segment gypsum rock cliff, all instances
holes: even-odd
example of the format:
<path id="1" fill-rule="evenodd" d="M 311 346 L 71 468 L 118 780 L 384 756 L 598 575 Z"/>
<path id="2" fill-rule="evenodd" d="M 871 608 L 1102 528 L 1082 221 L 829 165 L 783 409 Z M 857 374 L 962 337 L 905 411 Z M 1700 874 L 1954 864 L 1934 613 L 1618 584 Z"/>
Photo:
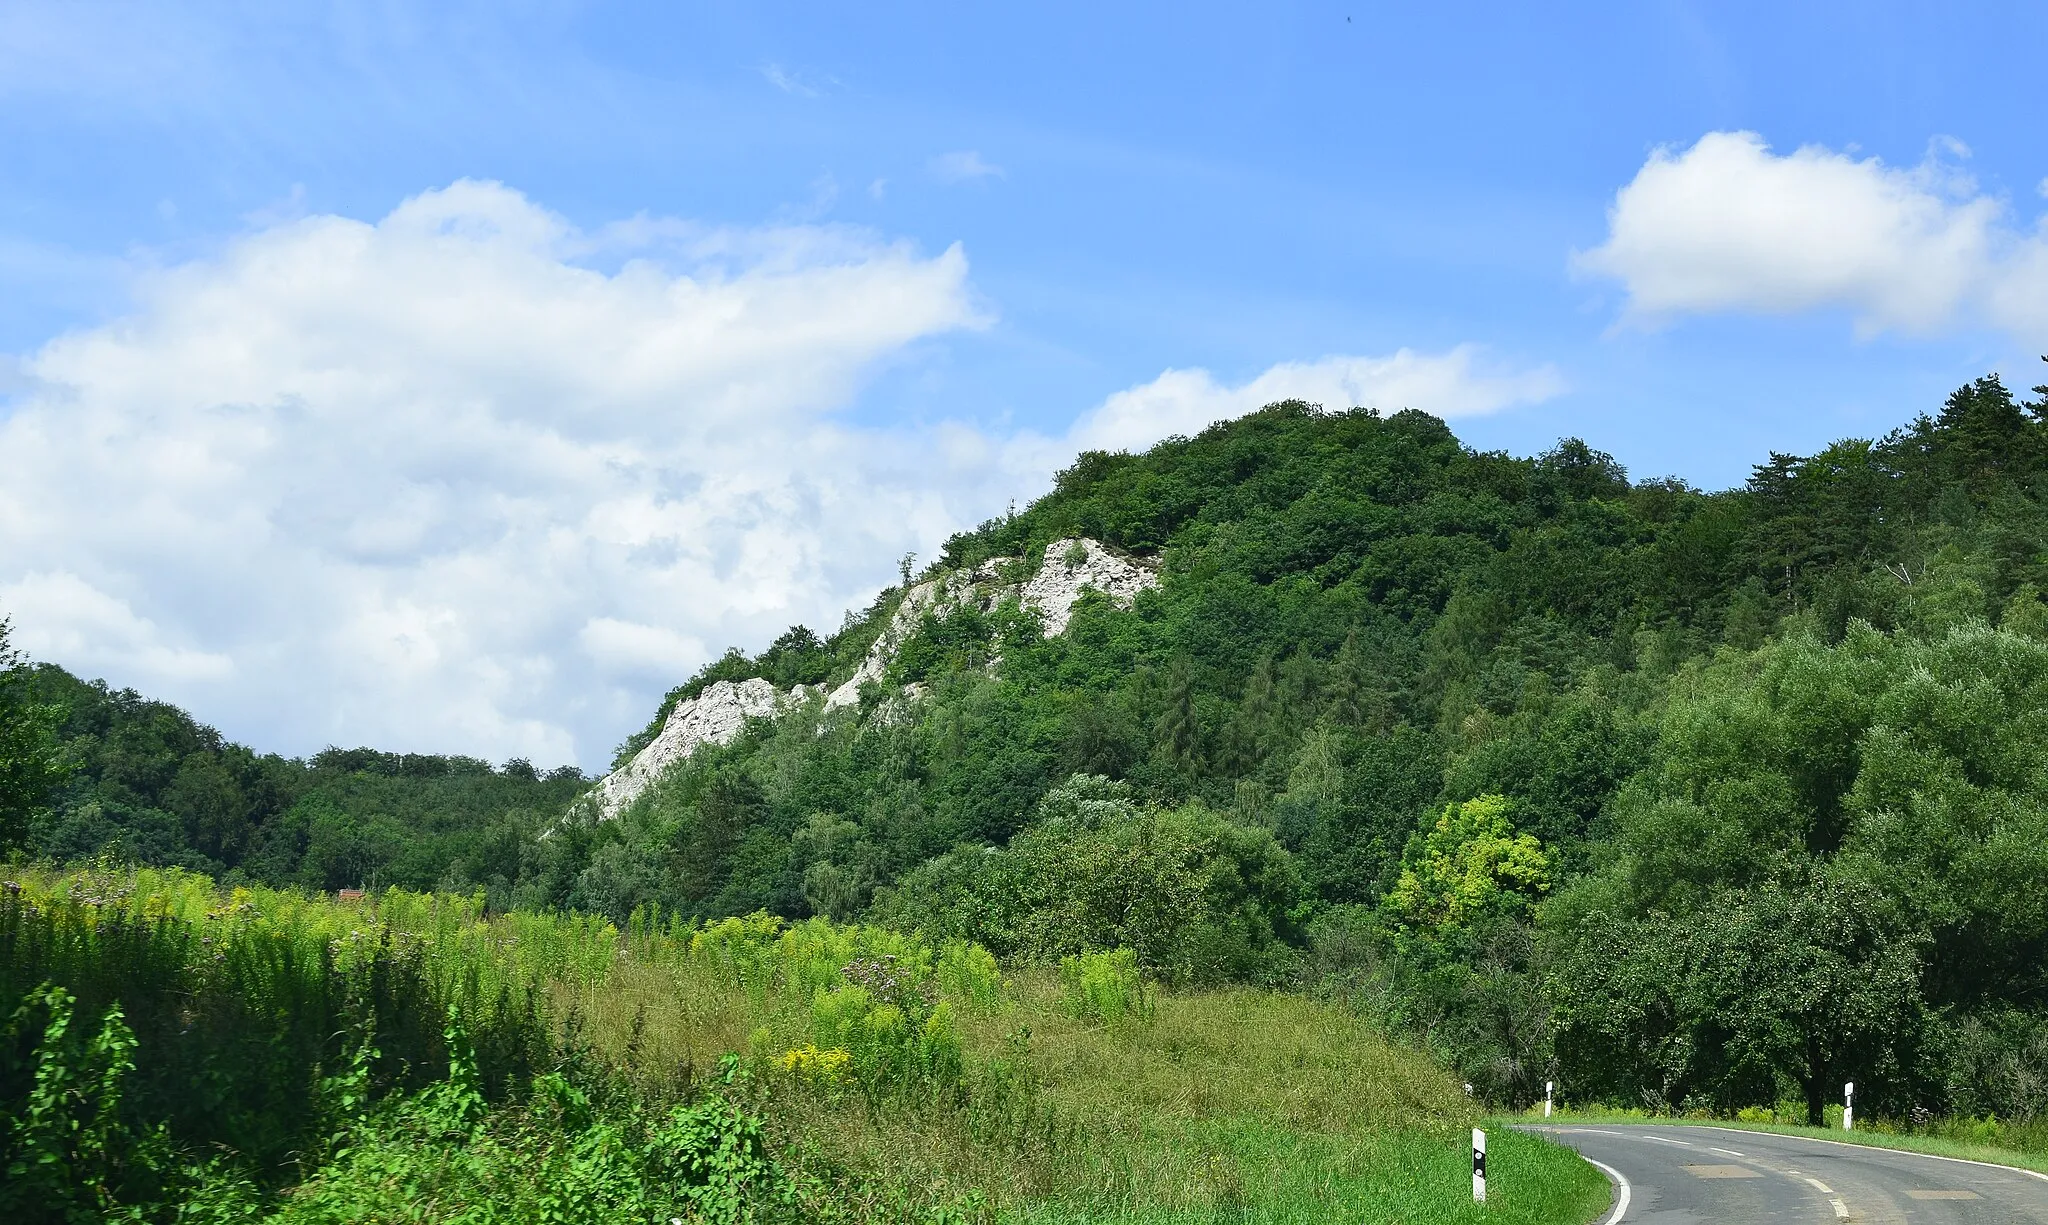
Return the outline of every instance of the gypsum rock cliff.
<path id="1" fill-rule="evenodd" d="M 854 674 L 823 698 L 827 710 L 857 705 L 863 684 L 881 681 L 901 644 L 914 632 L 926 611 L 971 600 L 986 612 L 1011 593 L 1041 617 L 1048 637 L 1063 633 L 1084 590 L 1094 589 L 1126 608 L 1140 591 L 1159 585 L 1154 572 L 1092 540 L 1083 538 L 1052 541 L 1038 571 L 1022 585 L 1001 583 L 1000 570 L 1013 559 L 993 559 L 967 571 L 944 574 L 912 585 Z M 750 718 L 769 717 L 794 708 L 818 695 L 823 686 L 797 686 L 784 694 L 763 678 L 718 682 L 708 685 L 698 697 L 678 702 L 658 735 L 628 762 L 602 779 L 591 792 L 604 819 L 614 817 L 662 776 L 672 764 L 689 756 L 702 744 L 730 744 Z"/>

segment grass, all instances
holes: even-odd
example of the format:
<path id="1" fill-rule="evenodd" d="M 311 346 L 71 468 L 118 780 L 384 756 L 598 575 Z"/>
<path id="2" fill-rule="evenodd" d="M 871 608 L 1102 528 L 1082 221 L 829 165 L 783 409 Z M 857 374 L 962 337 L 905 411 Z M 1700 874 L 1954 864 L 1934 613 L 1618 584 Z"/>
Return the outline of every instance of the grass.
<path id="1" fill-rule="evenodd" d="M 755 1101 L 786 1150 L 808 1153 L 820 1169 L 857 1169 L 931 1204 L 969 1187 L 985 1192 L 998 1219 L 1034 1225 L 1128 1222 L 1448 1221 L 1585 1222 L 1608 1201 L 1605 1178 L 1566 1150 L 1539 1138 L 1500 1130 L 1491 1134 L 1492 1203 L 1483 1211 L 1470 1203 L 1469 1130 L 1481 1117 L 1451 1077 L 1347 1010 L 1296 994 L 1236 988 L 1159 995 L 1149 1021 L 1106 1026 L 1079 1020 L 1063 1008 L 1059 975 L 1048 968 L 1024 968 L 1007 978 L 999 1007 L 966 1011 L 961 1026 L 972 1086 L 965 1111 L 865 1102 L 798 1084 L 784 1084 Z M 717 966 L 696 957 L 622 963 L 593 999 L 593 1036 L 608 1056 L 643 1069 L 705 1068 L 726 1050 L 769 1056 L 800 1041 L 806 1014 L 802 1000 L 776 989 L 737 990 Z M 978 1127 L 978 1108 L 1030 1116 Z M 1009 1065 L 1021 1082 L 993 1083 L 987 1069 Z"/>
<path id="2" fill-rule="evenodd" d="M 155 1074 L 158 1097 L 174 1094 L 180 1076 L 219 1077 L 232 1045 L 193 1030 L 191 1001 L 225 993 L 241 1002 L 220 1010 L 219 1034 L 261 1046 L 287 1021 L 306 1032 L 278 1071 L 296 1091 L 351 1059 L 348 1025 L 373 1023 L 386 1067 L 381 1092 L 401 1093 L 452 1066 L 439 1028 L 453 1003 L 473 1025 L 493 1102 L 509 1097 L 502 1143 L 555 1143 L 517 1087 L 549 1060 L 593 1060 L 655 1129 L 669 1104 L 727 1098 L 759 1120 L 769 1150 L 807 1194 L 843 1221 L 1081 1223 L 1482 1221 L 1582 1225 L 1608 1202 L 1605 1179 L 1563 1147 L 1500 1127 L 1490 1133 L 1491 1204 L 1470 1203 L 1469 1131 L 1479 1113 L 1447 1074 L 1347 1010 L 1299 995 L 1241 988 L 1139 996 L 1150 1004 L 1122 1017 L 1084 1019 L 1054 968 L 1014 968 L 1004 977 L 984 951 L 866 927 L 733 919 L 707 929 L 640 916 L 623 932 L 590 917 L 483 913 L 475 899 L 392 892 L 357 904 L 268 890 L 220 891 L 203 877 L 101 866 L 88 871 L 17 870 L 0 942 L 1 1011 L 45 979 L 67 983 L 88 1018 L 119 1000 L 140 1036 L 136 1075 Z M 219 1116 L 269 1107 L 248 1074 Z M 404 1202 L 410 1159 L 400 1145 L 380 1191 Z M 257 1163 L 247 1173 L 272 1188 L 313 1174 Z M 189 1151 L 219 1151 L 198 1115 L 179 1138 Z M 314 1180 L 337 1196 L 352 1167 L 328 1165 Z M 521 1177 L 514 1149 L 489 1178 Z M 310 1106 L 292 1117 L 302 1130 L 325 1119 Z M 554 1056 L 530 1050 L 533 1024 Z M 310 1006 L 318 1024 L 290 1019 Z"/>

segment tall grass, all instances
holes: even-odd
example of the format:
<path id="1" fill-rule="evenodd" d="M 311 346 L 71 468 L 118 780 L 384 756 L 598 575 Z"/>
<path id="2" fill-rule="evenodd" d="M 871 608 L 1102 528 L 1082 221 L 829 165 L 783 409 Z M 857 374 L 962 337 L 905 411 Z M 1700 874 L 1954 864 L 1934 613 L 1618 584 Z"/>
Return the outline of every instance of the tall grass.
<path id="1" fill-rule="evenodd" d="M 642 1188 L 607 1204 L 669 1203 L 642 1183 L 673 1161 L 673 1142 L 709 1117 L 760 1130 L 785 1210 L 849 1221 L 1108 1221 L 1461 1219 L 1469 1102 L 1445 1074 L 1349 1011 L 1303 997 L 1251 989 L 1161 994 L 1114 958 L 1004 973 L 985 949 L 866 926 L 747 917 L 700 925 L 643 910 L 624 927 L 577 915 L 486 914 L 477 898 L 389 892 L 355 903 L 263 889 L 224 891 L 188 873 L 106 867 L 19 870 L 0 896 L 0 1009 L 19 1020 L 0 1054 L 0 1102 L 26 1101 L 42 1035 L 21 1003 L 50 983 L 74 995 L 81 1033 L 117 1007 L 137 1040 L 122 1109 L 137 1136 L 153 1130 L 189 1160 L 230 1153 L 238 1173 L 206 1194 L 257 1211 L 272 1187 L 305 1182 L 278 1204 L 279 1220 L 320 1219 L 315 1206 L 561 1199 L 543 1183 L 573 1176 Z M 1501 1193 L 1489 1220 L 1584 1220 L 1601 1192 L 1598 1177 L 1540 1142 L 1506 1138 L 1495 1159 Z M 477 1102 L 502 1104 L 451 1132 L 443 1117 L 473 1082 Z"/>
<path id="2" fill-rule="evenodd" d="M 27 869 L 0 885 L 0 1016 L 12 1018 L 0 1056 L 0 1101 L 18 1101 L 33 1076 L 42 1029 L 22 1008 L 45 983 L 64 989 L 80 1015 L 97 1018 L 116 1006 L 136 1038 L 135 1066 L 122 1095 L 124 1113 L 143 1131 L 164 1126 L 169 1142 L 188 1149 L 229 1148 L 271 1177 L 288 1178 L 320 1117 L 321 1072 L 345 1063 L 351 1041 L 371 1036 L 379 1055 L 366 1070 L 376 1093 L 419 1087 L 445 1076 L 450 1062 L 445 1036 L 451 1006 L 465 1012 L 486 1095 L 501 1100 L 546 1061 L 551 1046 L 543 965 L 576 964 L 583 924 L 562 924 L 540 956 L 507 957 L 468 900 L 394 895 L 360 909 L 270 889 L 220 891 L 207 879 L 179 871 L 97 868 L 72 873 Z"/>

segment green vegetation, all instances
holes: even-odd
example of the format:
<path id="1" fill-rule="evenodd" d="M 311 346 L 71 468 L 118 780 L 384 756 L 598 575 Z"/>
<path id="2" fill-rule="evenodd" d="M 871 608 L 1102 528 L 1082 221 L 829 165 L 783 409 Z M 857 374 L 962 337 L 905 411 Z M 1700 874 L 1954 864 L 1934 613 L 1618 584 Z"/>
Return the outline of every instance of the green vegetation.
<path id="1" fill-rule="evenodd" d="M 24 871 L 0 893 L 0 1009 L 11 1018 L 0 1051 L 0 1209 L 10 1220 L 535 1221 L 1306 1221 L 1340 1208 L 1359 1220 L 1468 1219 L 1465 1136 L 1476 1110 L 1443 1073 L 1348 1011 L 1298 995 L 1243 988 L 1161 995 L 1137 977 L 1130 953 L 1080 957 L 1071 976 L 1032 969 L 1007 982 L 986 950 L 868 927 L 751 916 L 702 925 L 641 912 L 622 931 L 600 918 L 483 913 L 476 899 L 401 892 L 345 903 L 259 888 L 227 891 L 179 870 Z M 1493 1221 L 1582 1221 L 1605 1197 L 1604 1182 L 1560 1150 L 1528 1137 L 1501 1136 Z"/>
<path id="2" fill-rule="evenodd" d="M 26 666 L 0 655 L 0 712 L 19 709 L 31 718 L 0 718 L 0 809 L 15 813 L 13 826 L 0 825 L 0 846 L 26 844 L 37 856 L 61 862 L 110 853 L 122 860 L 187 868 L 237 882 L 326 889 L 388 885 L 419 891 L 485 889 L 495 906 L 510 907 L 515 884 L 529 874 L 541 831 L 589 782 L 572 767 L 542 775 L 516 758 L 498 769 L 472 758 L 330 749 L 304 762 L 237 746 L 170 705 L 74 678 L 53 664 Z M 34 781 L 37 803 L 26 802 L 30 782 L 15 762 L 43 761 Z"/>
<path id="3" fill-rule="evenodd" d="M 938 602 L 855 709 L 812 702 L 697 753 L 612 821 L 574 803 L 574 772 L 333 749 L 302 763 L 262 757 L 168 709 L 48 666 L 12 665 L 0 690 L 0 830 L 41 862 L 110 853 L 231 883 L 480 892 L 489 912 L 600 916 L 622 930 L 649 913 L 706 932 L 755 913 L 912 934 L 931 953 L 934 994 L 902 995 L 893 968 L 800 990 L 742 982 L 747 1009 L 695 1015 L 696 1037 L 657 1036 L 680 999 L 723 999 L 705 980 L 632 985 L 644 968 L 617 968 L 606 1001 L 647 1005 L 634 1052 L 659 1041 L 696 1079 L 614 1112 L 625 1130 L 603 1143 L 644 1155 L 723 1053 L 788 1058 L 774 1093 L 736 1081 L 719 1091 L 760 1121 L 784 1171 L 822 1152 L 837 1186 L 976 1188 L 1005 1211 L 1210 1211 L 1312 1168 L 1331 1199 L 1379 1168 L 1355 1154 L 1394 1154 L 1460 1103 L 1382 1126 L 1380 1115 L 1303 1120 L 1221 1062 L 1181 1097 L 1148 1093 L 1148 1042 L 1225 1002 L 1241 1035 L 1286 1029 L 1288 1007 L 1420 1043 L 1494 1108 L 1520 1109 L 1548 1079 L 1570 1100 L 1726 1117 L 1762 1109 L 1818 1122 L 1834 1085 L 1856 1081 L 1865 1118 L 1938 1129 L 1994 1117 L 2016 1134 L 2048 1120 L 2048 388 L 2020 403 L 1995 378 L 1960 388 L 1934 416 L 1808 457 L 1773 455 L 1742 489 L 1632 479 L 1611 458 L 1573 439 L 1531 460 L 1461 446 L 1439 420 L 1283 403 L 1141 454 L 1083 454 L 1046 498 L 949 541 L 923 577 L 986 566 L 1008 583 L 1035 572 L 1054 542 L 1085 537 L 1142 560 L 1162 581 L 1127 608 L 1086 595 L 1057 636 L 1015 601 Z M 900 606 L 916 575 L 829 634 L 794 627 L 762 654 L 729 653 L 670 695 L 634 751 L 674 706 L 716 680 L 765 677 L 779 686 L 844 682 Z M 1032 1115 L 1093 1137 L 1027 1160 L 928 1121 L 1012 1091 L 976 1088 L 1006 1062 L 1003 1033 L 1029 1027 Z M 102 1083 L 121 1043 L 103 1008 L 112 995 L 76 992 L 79 1085 Z M 1085 1033 L 1092 1050 L 1118 1050 L 1100 1093 L 1058 1073 L 1061 1033 Z M 613 1005 L 579 1011 L 607 1067 L 635 1067 Z M 900 1122 L 813 1108 L 807 1131 L 770 1104 L 838 1092 Z M 567 1017 L 559 989 L 509 982 L 502 1008 Z M 1239 1191 L 1179 1163 L 1227 1152 Z M 992 955 L 1012 978 L 992 1021 L 985 965 Z M 540 1127 L 529 1099 L 509 1097 L 504 1127 Z M 445 1076 L 447 1045 L 422 1047 L 420 1068 Z"/>

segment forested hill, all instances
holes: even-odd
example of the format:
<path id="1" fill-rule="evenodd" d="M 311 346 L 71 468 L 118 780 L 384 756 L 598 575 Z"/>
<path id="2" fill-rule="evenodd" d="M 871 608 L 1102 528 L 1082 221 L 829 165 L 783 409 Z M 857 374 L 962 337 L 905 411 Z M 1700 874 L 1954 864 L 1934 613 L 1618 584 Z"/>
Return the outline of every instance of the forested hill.
<path id="1" fill-rule="evenodd" d="M 1522 1100 L 1546 1079 L 1617 1102 L 1734 1107 L 1789 1101 L 1817 1113 L 1822 1087 L 1856 1078 L 1872 1107 L 2032 1113 L 2048 1097 L 2048 646 L 2048 388 L 2024 404 L 1988 377 L 1879 441 L 1846 441 L 1812 457 L 1770 455 L 1743 489 L 1708 493 L 1674 480 L 1633 481 L 1608 455 L 1572 440 L 1533 460 L 1467 449 L 1434 417 L 1282 404 L 1137 455 L 1086 453 L 1031 507 L 952 538 L 940 559 L 825 637 L 798 626 L 756 658 L 734 651 L 676 690 L 621 760 L 649 741 L 674 707 L 719 680 L 839 685 L 853 675 L 917 578 L 1034 572 L 1052 542 L 1088 537 L 1157 568 L 1161 582 L 1128 607 L 1089 596 L 1055 636 L 1014 599 L 941 599 L 924 611 L 857 705 L 830 711 L 814 697 L 690 757 L 616 820 L 532 818 L 553 783 L 535 779 L 469 810 L 394 781 L 374 803 L 326 811 L 335 838 L 371 813 L 387 835 L 358 838 L 362 879 L 484 887 L 492 902 L 599 910 L 857 915 L 977 938 L 1016 958 L 1124 944 L 1166 980 L 1265 979 L 1347 990 L 1431 1041 L 1490 1097 Z M 102 798 L 90 825 L 69 798 L 38 824 L 41 853 L 75 853 L 102 830 L 131 854 L 176 855 L 173 822 L 152 842 Z M 267 822 L 297 805 L 271 805 L 232 846 L 184 817 L 187 842 L 225 870 L 272 878 Z"/>

